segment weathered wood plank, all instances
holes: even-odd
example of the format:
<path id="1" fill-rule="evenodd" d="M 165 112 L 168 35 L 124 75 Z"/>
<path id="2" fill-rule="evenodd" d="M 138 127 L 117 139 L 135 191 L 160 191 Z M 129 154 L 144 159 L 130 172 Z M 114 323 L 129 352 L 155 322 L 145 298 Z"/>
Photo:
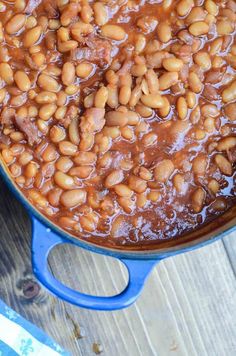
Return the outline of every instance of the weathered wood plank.
<path id="1" fill-rule="evenodd" d="M 235 277 L 236 275 L 236 231 L 234 231 L 224 238 L 223 241 L 227 254 L 231 264 L 232 268 L 234 271 Z"/>
<path id="2" fill-rule="evenodd" d="M 99 341 L 104 348 L 103 355 L 108 356 L 132 355 L 159 356 L 178 355 L 219 355 L 234 356 L 236 352 L 236 281 L 232 266 L 236 248 L 236 237 L 231 236 L 224 241 L 231 260 L 231 264 L 222 241 L 202 249 L 161 262 L 149 279 L 142 295 L 136 304 L 126 310 L 107 313 L 80 309 L 58 300 L 42 288 L 38 296 L 30 300 L 25 297 L 22 286 L 31 278 L 30 251 L 30 228 L 26 213 L 1 183 L 0 190 L 1 197 L 0 210 L 0 232 L 1 236 L 0 253 L 0 297 L 21 314 L 42 328 L 63 346 L 71 351 L 73 355 L 93 355 L 92 344 Z M 56 276 L 69 285 L 85 292 L 108 295 L 121 290 L 125 283 L 126 272 L 123 266 L 116 261 L 66 245 L 56 248 L 50 257 L 50 264 Z M 79 338 L 79 325 L 85 334 L 84 338 Z"/>

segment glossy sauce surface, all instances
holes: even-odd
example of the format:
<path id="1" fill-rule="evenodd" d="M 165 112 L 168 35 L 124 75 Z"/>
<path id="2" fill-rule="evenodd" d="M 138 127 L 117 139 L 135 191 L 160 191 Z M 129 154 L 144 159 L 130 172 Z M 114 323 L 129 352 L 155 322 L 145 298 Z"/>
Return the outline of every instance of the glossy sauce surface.
<path id="1" fill-rule="evenodd" d="M 30 202 L 56 224 L 76 236 L 107 246 L 141 246 L 173 238 L 180 239 L 182 235 L 216 218 L 235 204 L 236 118 L 236 47 L 235 39 L 236 7 L 235 1 L 191 0 L 170 1 L 110 1 L 96 2 L 59 0 L 55 1 L 17 0 L 13 2 L 2 2 L 0 16 L 1 25 L 0 32 L 0 147 L 3 161 L 7 164 L 11 176 Z"/>

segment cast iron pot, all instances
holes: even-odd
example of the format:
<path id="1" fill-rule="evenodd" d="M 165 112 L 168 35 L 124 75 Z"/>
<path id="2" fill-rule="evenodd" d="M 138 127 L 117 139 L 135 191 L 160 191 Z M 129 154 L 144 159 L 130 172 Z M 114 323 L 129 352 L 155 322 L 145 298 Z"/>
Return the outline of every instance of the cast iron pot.
<path id="1" fill-rule="evenodd" d="M 194 232 L 176 240 L 167 241 L 160 245 L 150 247 L 148 245 L 146 250 L 115 249 L 99 246 L 74 237 L 61 229 L 37 211 L 27 200 L 15 185 L 10 177 L 4 164 L 0 162 L 0 173 L 11 190 L 26 208 L 31 219 L 32 225 L 32 264 L 34 273 L 40 282 L 51 292 L 58 297 L 63 299 L 68 302 L 81 307 L 99 310 L 115 310 L 127 307 L 133 303 L 140 294 L 144 286 L 146 279 L 155 265 L 165 258 L 196 249 L 213 242 L 235 229 L 236 219 L 236 207 L 232 208 L 214 221 Z M 55 246 L 63 243 L 68 243 L 88 250 L 92 252 L 114 257 L 124 263 L 128 270 L 129 274 L 129 279 L 126 287 L 119 295 L 104 297 L 94 296 L 81 293 L 65 286 L 54 277 L 49 270 L 47 261 L 49 253 Z"/>

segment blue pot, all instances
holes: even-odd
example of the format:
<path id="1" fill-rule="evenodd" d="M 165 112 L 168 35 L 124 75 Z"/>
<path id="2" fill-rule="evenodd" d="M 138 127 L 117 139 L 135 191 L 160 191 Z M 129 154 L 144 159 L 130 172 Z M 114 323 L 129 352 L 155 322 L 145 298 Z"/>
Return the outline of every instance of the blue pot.
<path id="1" fill-rule="evenodd" d="M 115 310 L 124 308 L 134 303 L 144 287 L 145 281 L 155 265 L 165 258 L 196 249 L 213 242 L 229 233 L 235 229 L 236 220 L 236 208 L 230 209 L 235 211 L 229 211 L 215 221 L 185 237 L 175 241 L 167 242 L 167 247 L 151 250 L 141 250 L 137 251 L 127 250 L 121 250 L 98 246 L 94 244 L 81 239 L 76 238 L 61 229 L 41 214 L 31 205 L 20 191 L 15 185 L 7 172 L 7 168 L 0 164 L 0 173 L 11 190 L 26 208 L 31 219 L 32 225 L 32 264 L 34 273 L 40 282 L 52 293 L 58 297 L 68 302 L 81 307 L 99 310 Z M 50 251 L 57 245 L 67 243 L 83 248 L 92 252 L 106 255 L 114 257 L 124 263 L 128 270 L 129 274 L 129 279 L 126 287 L 119 295 L 104 297 L 94 296 L 81 293 L 65 286 L 54 277 L 49 270 L 47 261 Z"/>

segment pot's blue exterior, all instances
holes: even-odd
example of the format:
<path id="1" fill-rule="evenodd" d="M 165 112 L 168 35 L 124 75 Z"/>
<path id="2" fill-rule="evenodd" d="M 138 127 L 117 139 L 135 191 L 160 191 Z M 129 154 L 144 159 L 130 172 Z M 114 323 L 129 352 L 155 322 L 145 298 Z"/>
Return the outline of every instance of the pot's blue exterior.
<path id="1" fill-rule="evenodd" d="M 0 173 L 10 189 L 26 208 L 31 218 L 32 224 L 32 262 L 34 273 L 42 284 L 49 289 L 52 293 L 66 301 L 81 307 L 99 310 L 115 310 L 127 307 L 133 303 L 140 294 L 144 285 L 146 279 L 155 265 L 163 259 L 204 246 L 217 240 L 235 229 L 235 226 L 212 238 L 200 243 L 193 241 L 182 248 L 168 249 L 164 251 L 125 251 L 115 250 L 94 245 L 83 240 L 77 239 L 63 231 L 38 212 L 26 199 L 15 186 L 6 171 L 0 164 Z M 84 294 L 70 289 L 54 278 L 48 269 L 47 259 L 50 252 L 57 244 L 69 243 L 94 252 L 115 257 L 125 264 L 129 273 L 129 279 L 127 287 L 119 295 L 108 297 L 101 297 Z"/>

